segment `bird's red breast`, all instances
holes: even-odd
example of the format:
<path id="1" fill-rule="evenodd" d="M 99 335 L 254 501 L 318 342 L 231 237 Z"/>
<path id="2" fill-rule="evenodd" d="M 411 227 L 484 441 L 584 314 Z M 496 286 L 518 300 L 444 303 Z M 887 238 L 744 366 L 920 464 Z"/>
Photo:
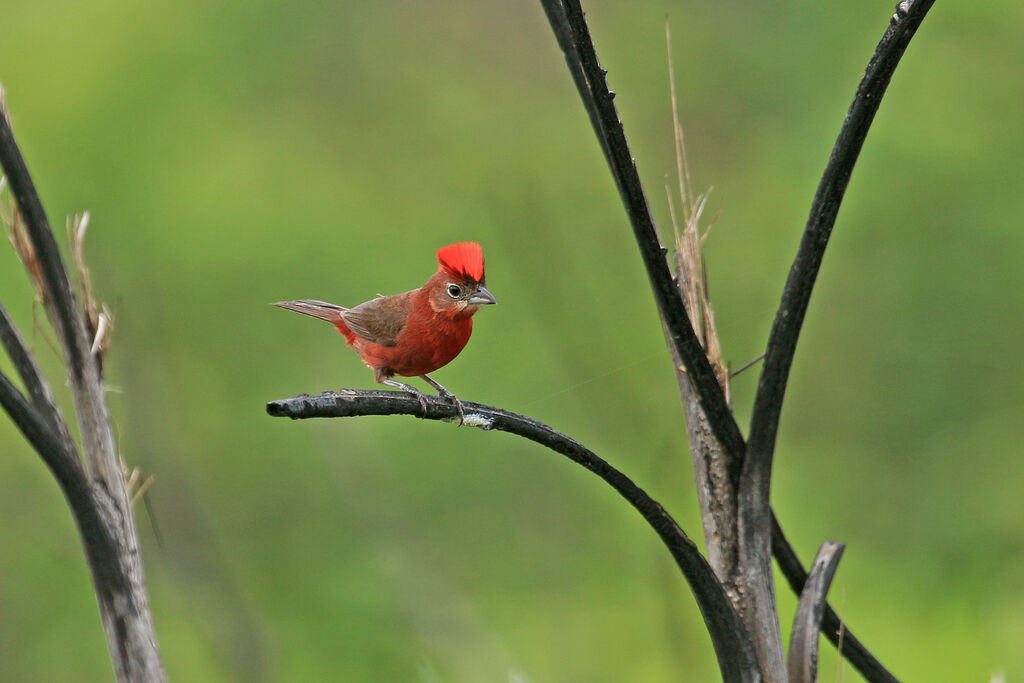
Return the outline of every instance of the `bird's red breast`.
<path id="1" fill-rule="evenodd" d="M 431 290 L 426 287 L 394 297 L 383 297 L 361 305 L 376 308 L 403 307 L 393 314 L 404 316 L 404 323 L 392 343 L 388 344 L 385 340 L 377 340 L 355 333 L 354 340 L 350 343 L 360 355 L 364 363 L 375 370 L 381 369 L 385 375 L 417 376 L 429 373 L 451 362 L 464 348 L 472 333 L 472 316 L 475 311 L 469 311 L 461 315 L 453 315 L 444 310 L 438 312 L 432 308 L 430 302 Z M 403 298 L 407 295 L 413 295 L 404 301 L 390 301 Z"/>

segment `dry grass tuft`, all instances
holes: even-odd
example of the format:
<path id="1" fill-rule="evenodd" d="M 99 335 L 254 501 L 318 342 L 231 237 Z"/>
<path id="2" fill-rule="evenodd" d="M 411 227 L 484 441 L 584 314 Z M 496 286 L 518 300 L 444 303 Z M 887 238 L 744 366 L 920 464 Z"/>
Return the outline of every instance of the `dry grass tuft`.
<path id="1" fill-rule="evenodd" d="M 728 369 L 723 357 L 709 294 L 707 269 L 702 254 L 702 247 L 714 223 L 712 220 L 702 234 L 699 227 L 711 187 L 704 194 L 696 194 L 693 190 L 685 145 L 684 132 L 678 114 L 669 25 L 666 21 L 666 39 L 669 58 L 668 63 L 679 201 L 681 216 L 677 214 L 670 186 L 666 180 L 666 190 L 675 239 L 674 259 L 680 291 L 698 338 L 703 345 L 725 394 L 726 401 L 730 402 Z"/>
<path id="2" fill-rule="evenodd" d="M 152 474 L 144 479 L 141 469 L 137 467 L 129 468 L 123 457 L 120 461 L 121 472 L 124 479 L 131 506 L 134 507 L 138 500 L 144 496 L 154 482 L 155 478 Z"/>
<path id="3" fill-rule="evenodd" d="M 16 204 L 9 192 L 5 192 L 7 184 L 6 178 L 0 177 L 0 220 L 4 225 L 8 238 L 29 276 L 38 301 L 45 304 L 45 291 L 43 285 L 43 277 L 41 267 L 33 245 L 27 233 L 24 221 Z"/>

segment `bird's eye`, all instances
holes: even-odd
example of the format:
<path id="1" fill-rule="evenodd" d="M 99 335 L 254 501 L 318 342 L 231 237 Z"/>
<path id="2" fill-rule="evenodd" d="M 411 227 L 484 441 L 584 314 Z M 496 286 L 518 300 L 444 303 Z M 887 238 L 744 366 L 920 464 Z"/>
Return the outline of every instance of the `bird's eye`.
<path id="1" fill-rule="evenodd" d="M 449 284 L 447 288 L 448 294 L 453 298 L 458 298 L 462 293 L 461 287 L 455 284 Z"/>

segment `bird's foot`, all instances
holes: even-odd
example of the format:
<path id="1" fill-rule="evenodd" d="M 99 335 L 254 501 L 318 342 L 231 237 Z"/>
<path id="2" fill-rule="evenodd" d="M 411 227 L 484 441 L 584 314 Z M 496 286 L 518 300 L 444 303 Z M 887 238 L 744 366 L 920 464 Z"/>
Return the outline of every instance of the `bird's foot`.
<path id="1" fill-rule="evenodd" d="M 463 425 L 465 421 L 465 412 L 464 407 L 460 399 L 459 399 L 452 393 L 446 390 L 438 393 L 440 396 L 453 402 L 459 414 L 459 426 Z"/>
<path id="2" fill-rule="evenodd" d="M 420 376 L 438 391 L 439 396 L 453 402 L 459 414 L 459 420 L 458 425 L 461 426 L 465 423 L 465 411 L 462 402 L 450 391 L 427 375 Z"/>
<path id="3" fill-rule="evenodd" d="M 381 380 L 381 383 L 390 386 L 400 389 L 413 395 L 417 400 L 421 408 L 423 417 L 426 417 L 427 413 L 427 405 L 425 397 L 419 390 L 412 386 L 389 378 Z"/>
<path id="4" fill-rule="evenodd" d="M 424 396 L 420 391 L 416 391 L 411 392 L 416 398 L 420 405 L 423 417 L 426 417 L 427 413 L 427 405 L 426 400 Z"/>

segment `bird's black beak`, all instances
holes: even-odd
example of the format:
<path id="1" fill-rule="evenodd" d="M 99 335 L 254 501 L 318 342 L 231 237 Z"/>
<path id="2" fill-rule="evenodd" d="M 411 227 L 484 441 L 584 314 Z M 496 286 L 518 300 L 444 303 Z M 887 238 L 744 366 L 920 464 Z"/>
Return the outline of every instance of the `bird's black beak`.
<path id="1" fill-rule="evenodd" d="M 477 291 L 468 299 L 468 304 L 474 305 L 497 304 L 495 297 L 482 285 L 477 288 Z"/>

